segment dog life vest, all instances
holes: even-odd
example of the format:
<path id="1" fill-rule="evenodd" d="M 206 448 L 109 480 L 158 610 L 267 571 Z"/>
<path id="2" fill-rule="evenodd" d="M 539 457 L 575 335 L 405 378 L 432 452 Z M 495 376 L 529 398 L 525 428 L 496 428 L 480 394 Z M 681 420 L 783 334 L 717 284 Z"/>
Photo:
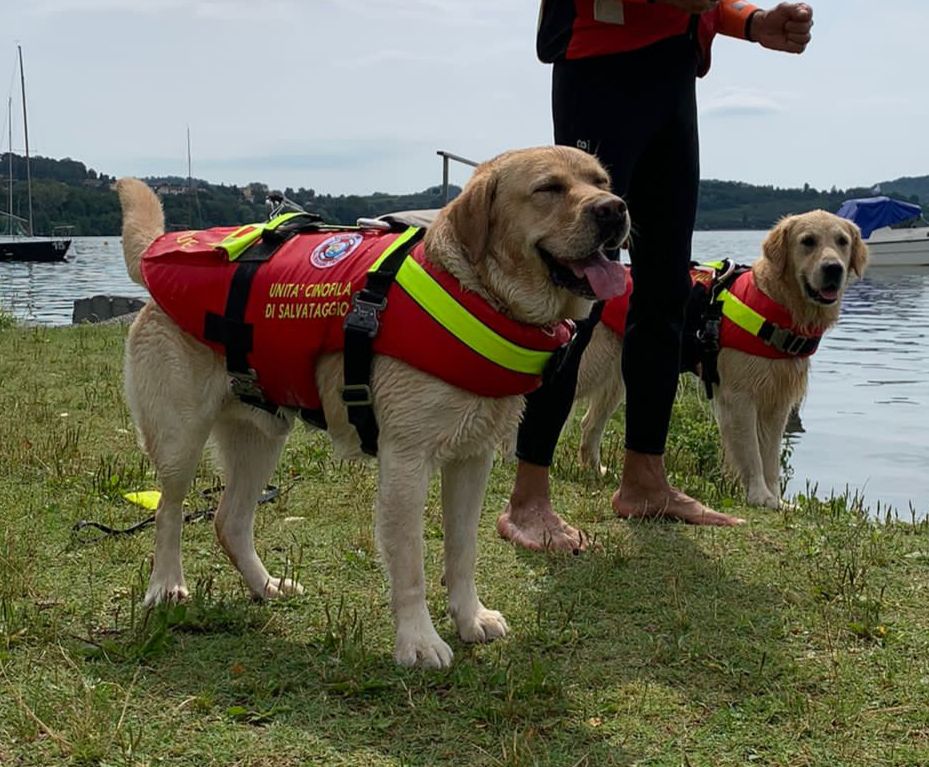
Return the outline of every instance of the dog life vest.
<path id="1" fill-rule="evenodd" d="M 368 276 L 388 255 L 420 230 L 402 232 L 316 225 L 313 232 L 298 232 L 262 255 L 263 237 L 290 216 L 307 214 L 287 214 L 265 224 L 170 233 L 161 236 L 142 254 L 142 276 L 154 300 L 186 332 L 228 358 L 238 355 L 254 386 L 254 399 L 277 406 L 317 411 L 321 405 L 314 374 L 314 361 L 322 354 L 342 351 L 345 341 L 344 322 Z M 520 323 L 502 315 L 476 294 L 464 290 L 456 278 L 426 260 L 421 242 L 404 258 L 388 295 L 387 306 L 374 323 L 373 352 L 395 358 L 464 390 L 490 397 L 526 394 L 539 386 L 546 362 L 572 335 L 572 324 L 567 322 L 544 328 Z M 235 368 L 226 364 L 234 378 Z"/>
<path id="2" fill-rule="evenodd" d="M 707 352 L 714 352 L 721 348 L 730 348 L 753 355 L 776 359 L 784 359 L 811 356 L 816 350 L 823 334 L 822 328 L 800 328 L 795 325 L 787 309 L 770 298 L 757 287 L 751 269 L 746 266 L 735 267 L 725 261 L 690 268 L 693 287 L 687 308 L 682 353 L 682 370 L 696 372 L 697 362 L 701 362 Z M 601 318 L 602 322 L 621 338 L 624 334 L 632 286 L 631 274 L 627 274 L 627 288 L 625 293 L 606 302 Z M 700 348 L 713 332 L 716 332 L 715 349 Z M 710 330 L 707 323 L 713 321 L 715 315 L 720 321 L 717 329 Z"/>

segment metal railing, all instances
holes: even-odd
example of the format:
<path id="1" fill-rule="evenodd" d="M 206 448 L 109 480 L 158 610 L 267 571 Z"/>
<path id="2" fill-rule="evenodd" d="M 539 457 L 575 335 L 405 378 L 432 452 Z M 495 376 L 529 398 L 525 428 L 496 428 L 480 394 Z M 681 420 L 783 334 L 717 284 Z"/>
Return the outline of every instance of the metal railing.
<path id="1" fill-rule="evenodd" d="M 443 173 L 442 192 L 445 204 L 449 201 L 449 162 L 453 161 L 476 168 L 480 163 L 443 150 L 438 150 L 437 154 L 443 158 Z"/>

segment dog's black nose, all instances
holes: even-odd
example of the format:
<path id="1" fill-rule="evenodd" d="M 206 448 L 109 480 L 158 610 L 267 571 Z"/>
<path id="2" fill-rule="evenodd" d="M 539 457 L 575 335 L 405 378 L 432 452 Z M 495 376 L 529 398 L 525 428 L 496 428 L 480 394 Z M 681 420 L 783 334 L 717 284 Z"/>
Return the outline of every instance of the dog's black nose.
<path id="1" fill-rule="evenodd" d="M 627 207 L 625 202 L 617 197 L 602 198 L 591 205 L 589 209 L 600 231 L 607 236 L 619 233 L 626 224 L 627 214 Z"/>
<path id="2" fill-rule="evenodd" d="M 844 266 L 838 262 L 829 262 L 822 265 L 821 270 L 823 283 L 832 286 L 836 286 L 840 285 L 844 277 Z"/>

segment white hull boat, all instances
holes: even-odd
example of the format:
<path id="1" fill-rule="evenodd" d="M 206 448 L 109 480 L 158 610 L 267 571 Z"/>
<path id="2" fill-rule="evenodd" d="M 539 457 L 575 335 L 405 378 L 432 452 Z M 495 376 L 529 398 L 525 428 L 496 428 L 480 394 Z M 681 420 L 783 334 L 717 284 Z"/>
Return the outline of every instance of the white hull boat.
<path id="1" fill-rule="evenodd" d="M 836 213 L 860 226 L 862 235 L 869 249 L 869 266 L 929 266 L 929 224 L 923 216 L 921 207 L 915 203 L 884 196 L 846 200 Z"/>
<path id="2" fill-rule="evenodd" d="M 870 259 L 869 266 L 929 266 L 929 226 L 908 228 L 897 228 L 883 227 L 874 231 L 865 241 L 869 248 Z"/>

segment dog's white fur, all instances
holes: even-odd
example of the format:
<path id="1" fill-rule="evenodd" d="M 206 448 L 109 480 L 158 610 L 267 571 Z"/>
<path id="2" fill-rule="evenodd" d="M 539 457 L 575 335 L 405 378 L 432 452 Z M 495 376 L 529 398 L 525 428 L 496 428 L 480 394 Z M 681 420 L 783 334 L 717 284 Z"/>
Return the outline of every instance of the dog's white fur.
<path id="1" fill-rule="evenodd" d="M 453 387 L 392 358 L 376 356 L 372 373 L 375 412 L 380 429 L 375 533 L 389 577 L 396 628 L 395 658 L 401 665 L 448 666 L 453 653 L 434 628 L 425 600 L 423 553 L 423 512 L 430 475 L 441 469 L 446 579 L 450 612 L 464 642 L 490 641 L 508 632 L 501 613 L 485 608 L 477 596 L 474 579 L 478 519 L 495 445 L 515 428 L 522 409 L 523 397 L 483 398 Z M 214 440 L 227 483 L 214 520 L 219 542 L 252 591 L 260 599 L 303 592 L 298 582 L 270 575 L 254 549 L 253 524 L 257 497 L 275 468 L 294 418 L 273 416 L 242 404 L 230 394 L 223 358 L 179 329 L 153 301 L 142 310 L 130 331 L 126 348 L 125 391 L 143 446 L 155 466 L 163 496 L 156 514 L 155 558 L 145 603 L 182 599 L 188 594 L 181 562 L 182 503 L 208 437 Z M 603 244 L 592 207 L 619 199 L 609 193 L 609 177 L 596 160 L 579 150 L 555 147 L 509 152 L 479 167 L 461 195 L 441 212 L 425 239 L 426 256 L 511 317 L 537 326 L 587 314 L 589 302 L 555 285 L 539 254 L 540 246 L 564 264 L 586 258 Z M 118 186 L 124 219 L 124 253 L 129 273 L 138 282 L 140 253 L 164 230 L 160 203 L 144 183 L 124 178 Z M 343 457 L 360 457 L 359 442 L 340 398 L 342 354 L 331 354 L 318 360 L 315 375 L 335 448 Z"/>
<path id="2" fill-rule="evenodd" d="M 780 470 L 780 447 L 790 410 L 802 402 L 807 386 L 810 358 L 770 359 L 727 348 L 720 351 L 718 361 L 720 385 L 714 388 L 715 411 L 727 466 L 741 482 L 750 504 L 776 508 L 781 505 Z M 829 328 L 839 320 L 841 295 L 852 275 L 861 276 L 867 264 L 867 249 L 856 225 L 823 210 L 784 218 L 770 231 L 752 268 L 757 287 L 787 309 L 800 328 Z M 578 380 L 577 399 L 589 401 L 583 420 L 579 460 L 586 467 L 600 468 L 600 447 L 605 425 L 625 396 L 620 368 L 623 341 L 602 324 L 598 325 L 583 356 Z M 807 295 L 806 284 L 816 291 L 823 286 L 823 266 L 840 263 L 844 272 L 838 299 L 826 306 Z"/>

